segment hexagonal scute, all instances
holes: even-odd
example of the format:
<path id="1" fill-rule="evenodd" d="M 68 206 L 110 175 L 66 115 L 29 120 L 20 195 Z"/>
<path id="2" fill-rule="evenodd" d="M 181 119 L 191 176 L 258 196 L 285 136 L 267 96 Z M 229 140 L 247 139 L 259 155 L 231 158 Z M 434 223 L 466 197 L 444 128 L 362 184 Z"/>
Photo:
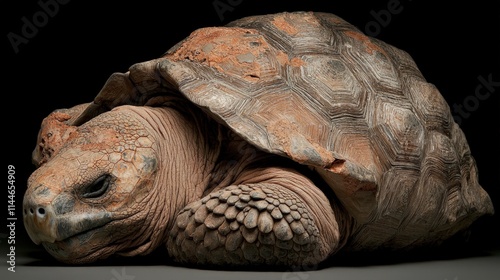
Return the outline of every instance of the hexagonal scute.
<path id="1" fill-rule="evenodd" d="M 434 85 L 419 79 L 412 76 L 409 76 L 406 80 L 406 92 L 410 101 L 416 110 L 416 113 L 425 125 L 427 130 L 437 130 L 449 137 L 451 136 L 451 130 L 454 122 L 448 105 L 440 93 Z"/>
<path id="2" fill-rule="evenodd" d="M 321 104 L 322 108 L 321 113 L 328 114 L 328 118 L 333 119 L 348 116 L 356 118 L 364 116 L 367 94 L 364 87 L 354 76 L 347 66 L 338 58 L 326 55 L 310 55 L 302 57 L 306 64 L 302 68 L 301 75 L 296 75 L 295 78 L 299 77 L 303 79 L 294 83 L 295 87 L 304 89 L 300 94 L 306 98 L 310 95 L 310 99 Z"/>
<path id="3" fill-rule="evenodd" d="M 357 68 L 351 67 L 353 69 L 359 69 L 356 73 L 356 77 L 364 81 L 364 86 L 374 89 L 374 90 L 399 95 L 403 95 L 400 83 L 400 79 L 393 61 L 385 50 L 386 44 L 374 38 L 368 37 L 359 32 L 348 30 L 342 33 L 346 41 L 342 49 L 340 49 L 341 59 L 347 64 L 354 64 Z"/>
<path id="4" fill-rule="evenodd" d="M 401 165 L 415 166 L 420 164 L 423 149 L 424 139 L 424 127 L 411 110 L 403 105 L 399 106 L 391 102 L 391 103 L 378 99 L 376 102 L 376 111 L 371 131 L 377 140 L 373 141 L 376 149 L 376 153 L 390 169 L 390 166 Z"/>

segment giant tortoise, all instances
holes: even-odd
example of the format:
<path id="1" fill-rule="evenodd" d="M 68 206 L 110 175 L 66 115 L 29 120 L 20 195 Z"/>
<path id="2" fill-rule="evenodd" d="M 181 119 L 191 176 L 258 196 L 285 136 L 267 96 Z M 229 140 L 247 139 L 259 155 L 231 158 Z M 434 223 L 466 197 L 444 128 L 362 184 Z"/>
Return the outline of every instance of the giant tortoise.
<path id="1" fill-rule="evenodd" d="M 165 245 L 170 258 L 178 262 L 193 265 L 314 265 L 339 252 L 407 251 L 428 246 L 435 246 L 470 227 L 480 216 L 493 213 L 493 203 L 478 182 L 477 168 L 464 134 L 454 121 L 447 104 L 436 87 L 427 82 L 408 53 L 377 39 L 366 36 L 352 25 L 332 14 L 312 12 L 286 12 L 242 18 L 224 26 L 197 29 L 159 58 L 132 65 L 127 73 L 113 73 L 93 101 L 67 109 L 56 110 L 43 120 L 33 157 L 37 168 L 29 178 L 23 204 L 24 224 L 33 242 L 42 245 L 57 260 L 71 264 L 89 263 L 116 255 L 125 256 L 146 255 Z"/>

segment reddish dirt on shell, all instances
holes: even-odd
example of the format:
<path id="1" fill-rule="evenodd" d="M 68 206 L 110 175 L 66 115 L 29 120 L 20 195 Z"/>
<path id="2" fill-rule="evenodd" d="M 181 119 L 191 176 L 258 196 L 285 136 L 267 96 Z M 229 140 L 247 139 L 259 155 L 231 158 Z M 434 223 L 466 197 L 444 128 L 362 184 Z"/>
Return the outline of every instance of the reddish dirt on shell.
<path id="1" fill-rule="evenodd" d="M 182 44 L 174 53 L 165 55 L 165 57 L 174 61 L 178 61 L 186 59 L 203 64 L 216 69 L 222 73 L 258 78 L 261 72 L 261 64 L 257 60 L 271 49 L 265 40 L 256 30 L 239 28 L 217 27 L 210 28 L 204 28 L 194 31 Z"/>
<path id="2" fill-rule="evenodd" d="M 365 50 L 370 54 L 372 54 L 374 50 L 380 53 L 385 54 L 385 51 L 381 48 L 372 42 L 370 38 L 367 36 L 359 32 L 351 31 L 344 31 L 345 34 L 350 37 L 363 43 L 365 47 Z"/>

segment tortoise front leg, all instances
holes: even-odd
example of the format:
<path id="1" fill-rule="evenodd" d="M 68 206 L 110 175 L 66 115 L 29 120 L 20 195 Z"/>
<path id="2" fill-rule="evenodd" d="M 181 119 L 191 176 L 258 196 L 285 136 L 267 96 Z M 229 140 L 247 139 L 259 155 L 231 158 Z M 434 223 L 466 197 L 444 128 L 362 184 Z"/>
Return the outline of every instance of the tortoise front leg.
<path id="1" fill-rule="evenodd" d="M 326 197 L 313 183 L 298 173 L 275 168 L 265 170 L 264 176 L 253 176 L 254 180 L 268 179 L 260 182 L 248 182 L 236 185 L 232 185 L 212 193 L 200 200 L 187 205 L 178 215 L 168 240 L 167 247 L 170 254 L 174 259 L 182 263 L 220 265 L 310 265 L 319 263 L 337 249 L 340 237 L 339 228 L 332 209 Z"/>

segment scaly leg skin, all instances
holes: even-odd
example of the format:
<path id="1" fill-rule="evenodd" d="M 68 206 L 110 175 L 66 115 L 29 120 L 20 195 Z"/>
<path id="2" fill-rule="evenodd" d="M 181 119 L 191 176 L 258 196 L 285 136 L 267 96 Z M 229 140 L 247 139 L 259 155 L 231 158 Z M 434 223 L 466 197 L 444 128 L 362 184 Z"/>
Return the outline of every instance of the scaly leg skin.
<path id="1" fill-rule="evenodd" d="M 328 200 L 320 190 L 309 180 L 298 172 L 276 168 L 268 168 L 251 172 L 238 185 L 232 185 L 211 193 L 202 199 L 186 206 L 177 217 L 167 243 L 169 254 L 178 262 L 190 264 L 219 265 L 283 265 L 287 266 L 316 265 L 338 249 L 340 236 L 338 223 Z"/>

